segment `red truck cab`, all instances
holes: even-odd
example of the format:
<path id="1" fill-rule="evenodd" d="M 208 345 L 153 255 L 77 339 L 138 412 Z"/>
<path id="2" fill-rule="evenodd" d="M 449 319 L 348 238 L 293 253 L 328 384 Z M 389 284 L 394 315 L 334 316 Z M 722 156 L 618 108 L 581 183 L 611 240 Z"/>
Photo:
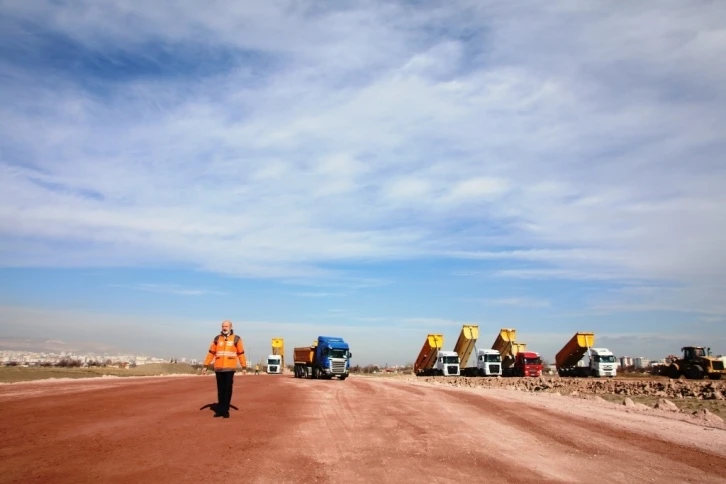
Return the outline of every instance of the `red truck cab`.
<path id="1" fill-rule="evenodd" d="M 522 377 L 538 377 L 542 375 L 543 368 L 542 361 L 539 354 L 535 352 L 524 351 L 516 354 L 514 368 L 514 375 Z"/>

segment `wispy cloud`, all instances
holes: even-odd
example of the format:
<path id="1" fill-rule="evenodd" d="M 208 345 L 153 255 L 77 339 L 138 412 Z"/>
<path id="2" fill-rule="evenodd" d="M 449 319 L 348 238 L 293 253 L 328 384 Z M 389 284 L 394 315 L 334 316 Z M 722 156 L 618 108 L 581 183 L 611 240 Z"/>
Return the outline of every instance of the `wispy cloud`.
<path id="1" fill-rule="evenodd" d="M 148 292 L 186 296 L 222 295 L 226 295 L 226 292 L 207 289 L 185 287 L 172 284 L 160 284 L 138 283 L 137 284 L 125 285 L 116 284 L 111 287 L 125 288 Z"/>
<path id="2" fill-rule="evenodd" d="M 293 294 L 300 297 L 315 298 L 340 297 L 346 295 L 342 293 L 326 292 L 298 292 Z"/>
<path id="3" fill-rule="evenodd" d="M 490 299 L 486 298 L 478 299 L 473 299 L 472 301 L 480 302 L 486 305 L 499 306 L 530 307 L 528 308 L 541 308 L 550 307 L 551 305 L 550 301 L 545 299 L 541 299 L 522 297 L 512 297 L 510 298 L 494 298 Z"/>
<path id="4" fill-rule="evenodd" d="M 0 55 L 3 78 L 0 97 L 0 266 L 83 267 L 176 266 L 239 276 L 299 281 L 357 279 L 351 265 L 385 261 L 459 259 L 473 264 L 507 262 L 493 274 L 509 278 L 621 281 L 676 281 L 694 289 L 726 279 L 726 202 L 723 127 L 726 123 L 724 40 L 726 5 L 722 2 L 675 3 L 652 8 L 635 3 L 615 8 L 609 1 L 551 5 L 460 1 L 428 7 L 380 2 L 321 8 L 305 1 L 294 8 L 274 2 L 199 5 L 188 1 L 175 6 L 173 19 L 163 3 L 31 0 L 0 5 L 0 26 L 6 39 Z M 722 311 L 719 294 L 700 301 L 711 311 Z"/>

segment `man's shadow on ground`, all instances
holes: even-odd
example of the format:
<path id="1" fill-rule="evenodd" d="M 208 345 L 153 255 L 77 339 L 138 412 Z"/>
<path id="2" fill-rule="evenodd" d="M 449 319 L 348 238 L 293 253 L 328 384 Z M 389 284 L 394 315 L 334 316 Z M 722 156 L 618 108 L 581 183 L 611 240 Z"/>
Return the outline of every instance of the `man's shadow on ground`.
<path id="1" fill-rule="evenodd" d="M 200 411 L 209 408 L 213 413 L 217 414 L 218 407 L 218 403 L 211 403 L 203 406 L 199 409 Z M 230 404 L 230 409 L 238 410 L 237 406 L 231 405 Z"/>

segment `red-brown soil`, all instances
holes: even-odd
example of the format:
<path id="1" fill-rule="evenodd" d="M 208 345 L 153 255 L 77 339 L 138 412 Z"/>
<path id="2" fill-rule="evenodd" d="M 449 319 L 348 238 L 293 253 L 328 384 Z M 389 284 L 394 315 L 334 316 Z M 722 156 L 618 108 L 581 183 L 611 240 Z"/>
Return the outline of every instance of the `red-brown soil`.
<path id="1" fill-rule="evenodd" d="M 216 400 L 214 377 L 103 379 L 0 385 L 0 482 L 47 482 L 62 483 L 105 482 L 234 482 L 259 483 L 314 482 L 359 483 L 380 482 L 610 482 L 726 482 L 726 431 L 652 415 L 633 414 L 612 410 L 612 416 L 593 403 L 592 412 L 606 412 L 595 419 L 587 418 L 588 402 L 579 401 L 574 412 L 567 397 L 551 398 L 544 406 L 522 394 L 507 401 L 507 395 L 374 378 L 352 377 L 345 381 L 300 380 L 287 376 L 236 376 L 231 419 L 214 418 L 210 408 L 199 409 Z"/>

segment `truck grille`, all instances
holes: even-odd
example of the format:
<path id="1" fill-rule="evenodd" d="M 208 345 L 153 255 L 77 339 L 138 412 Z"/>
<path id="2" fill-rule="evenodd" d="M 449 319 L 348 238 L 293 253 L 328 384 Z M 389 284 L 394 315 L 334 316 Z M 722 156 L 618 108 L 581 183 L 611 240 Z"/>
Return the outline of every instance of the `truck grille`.
<path id="1" fill-rule="evenodd" d="M 275 366 L 270 366 L 269 369 L 270 367 L 270 372 L 275 373 L 273 372 L 277 372 L 277 367 Z"/>
<path id="2" fill-rule="evenodd" d="M 724 362 L 719 360 L 715 361 L 713 361 L 713 369 L 717 371 L 723 371 L 724 369 Z"/>
<path id="3" fill-rule="evenodd" d="M 493 373 L 499 373 L 500 371 L 500 365 L 490 365 L 489 368 L 490 372 Z"/>
<path id="4" fill-rule="evenodd" d="M 334 374 L 341 374 L 345 373 L 345 367 L 346 365 L 345 360 L 333 360 L 331 363 L 331 367 L 333 375 Z"/>
<path id="5" fill-rule="evenodd" d="M 447 371 L 449 375 L 454 375 L 458 374 L 458 370 L 457 366 L 453 365 L 447 367 Z"/>

